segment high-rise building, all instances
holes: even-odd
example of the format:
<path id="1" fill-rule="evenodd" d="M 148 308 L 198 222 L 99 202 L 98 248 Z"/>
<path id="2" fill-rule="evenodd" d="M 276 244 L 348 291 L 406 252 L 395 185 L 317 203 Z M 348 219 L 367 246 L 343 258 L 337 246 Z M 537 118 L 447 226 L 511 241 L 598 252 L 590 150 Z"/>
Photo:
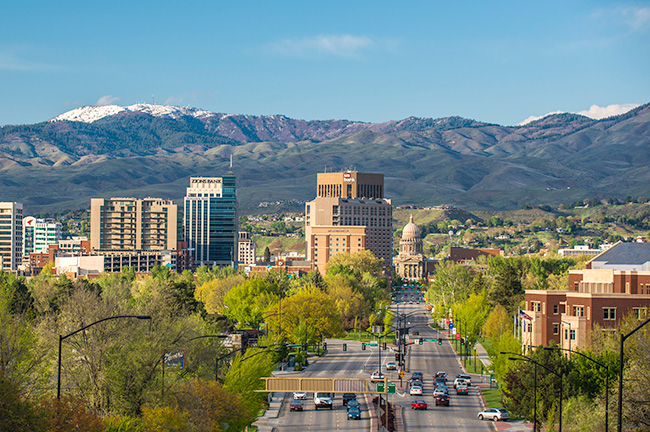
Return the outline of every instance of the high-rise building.
<path id="1" fill-rule="evenodd" d="M 349 253 L 365 249 L 371 251 L 378 258 L 383 260 L 385 266 L 392 266 L 392 201 L 383 197 L 383 175 L 351 172 L 318 174 L 317 186 L 318 196 L 306 204 L 305 221 L 306 226 L 307 258 L 322 272 L 331 257 L 339 253 Z"/>
<path id="2" fill-rule="evenodd" d="M 96 251 L 176 251 L 177 245 L 177 206 L 171 201 L 155 198 L 138 199 L 134 198 L 120 198 L 100 199 L 91 199 L 91 250 Z"/>
<path id="3" fill-rule="evenodd" d="M 23 234 L 23 256 L 29 256 L 30 253 L 48 253 L 48 245 L 55 245 L 62 237 L 62 225 L 57 222 L 47 221 L 43 219 L 37 219 L 30 216 L 23 218 L 22 222 Z"/>
<path id="4" fill-rule="evenodd" d="M 238 230 L 236 184 L 234 173 L 231 168 L 224 177 L 191 177 L 184 201 L 184 221 L 185 239 L 188 243 L 188 251 L 191 255 L 195 266 L 237 266 L 238 258 L 237 254 Z"/>
<path id="5" fill-rule="evenodd" d="M 373 173 L 360 173 L 352 171 L 346 172 L 322 173 L 317 173 L 317 197 L 324 197 L 380 199 L 384 198 L 384 175 Z"/>
<path id="6" fill-rule="evenodd" d="M 23 206 L 22 203 L 10 202 L 0 202 L 0 271 L 15 271 L 22 260 L 22 249 L 23 245 L 22 234 Z"/>
<path id="7" fill-rule="evenodd" d="M 239 231 L 238 250 L 238 259 L 239 263 L 244 264 L 251 265 L 256 263 L 256 246 L 254 242 L 251 237 L 250 233 L 246 231 Z"/>

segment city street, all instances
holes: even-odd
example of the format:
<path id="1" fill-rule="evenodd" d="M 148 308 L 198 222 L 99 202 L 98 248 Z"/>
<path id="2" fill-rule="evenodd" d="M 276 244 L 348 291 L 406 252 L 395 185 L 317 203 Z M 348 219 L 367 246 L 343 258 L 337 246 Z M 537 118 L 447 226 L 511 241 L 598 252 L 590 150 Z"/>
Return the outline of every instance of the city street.
<path id="1" fill-rule="evenodd" d="M 396 347 L 381 351 L 382 372 L 386 374 L 389 380 L 397 384 L 397 394 L 389 395 L 390 402 L 403 407 L 404 431 L 428 430 L 479 431 L 493 431 L 493 426 L 488 422 L 477 420 L 476 415 L 482 408 L 476 386 L 471 386 L 469 395 L 456 395 L 453 389 L 453 379 L 461 370 L 459 363 L 454 354 L 449 341 L 445 340 L 442 345 L 428 341 L 421 344 L 408 345 L 410 353 L 405 357 L 407 370 L 401 387 L 397 372 L 384 370 L 385 363 L 395 359 Z M 292 394 L 286 394 L 278 418 L 272 421 L 279 431 L 318 431 L 349 430 L 368 431 L 370 427 L 368 405 L 372 396 L 357 395 L 362 409 L 362 420 L 347 420 L 346 409 L 343 405 L 340 393 L 335 397 L 333 410 L 315 410 L 311 394 L 307 394 L 307 400 L 303 401 L 304 412 L 289 412 L 289 404 L 292 399 Z M 341 340 L 328 340 L 328 354 L 316 360 L 303 372 L 280 372 L 275 376 L 332 377 L 347 377 L 352 378 L 369 377 L 371 373 L 377 369 L 380 345 L 362 350 L 361 343 Z M 408 316 L 407 321 L 411 331 L 411 340 L 422 338 L 436 339 L 440 336 L 447 338 L 447 333 L 441 334 L 429 327 L 424 303 L 408 304 L 400 303 L 399 313 Z M 436 372 L 442 370 L 448 373 L 450 392 L 450 407 L 436 407 L 433 395 L 433 378 Z M 408 391 L 408 379 L 413 371 L 421 371 L 424 376 L 424 396 L 409 396 Z M 411 402 L 415 399 L 424 399 L 428 405 L 428 411 L 411 411 Z M 347 351 L 343 351 L 343 343 L 347 343 Z M 413 331 L 419 332 L 419 335 L 412 335 Z"/>

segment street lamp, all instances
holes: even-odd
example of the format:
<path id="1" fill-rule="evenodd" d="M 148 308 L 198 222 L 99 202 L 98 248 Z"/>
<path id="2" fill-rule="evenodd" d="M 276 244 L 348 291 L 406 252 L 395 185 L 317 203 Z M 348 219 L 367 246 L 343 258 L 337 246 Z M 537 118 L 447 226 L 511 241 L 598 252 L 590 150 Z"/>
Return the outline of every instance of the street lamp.
<path id="1" fill-rule="evenodd" d="M 528 361 L 532 363 L 536 366 L 540 366 L 560 378 L 560 400 L 559 409 L 560 413 L 559 424 L 559 431 L 562 432 L 562 410 L 563 388 L 563 379 L 562 375 L 557 373 L 549 368 L 537 362 L 531 358 L 521 354 L 508 352 L 500 352 L 500 354 L 515 355 L 519 357 L 508 357 L 509 360 L 517 361 L 521 360 Z M 536 431 L 537 421 L 537 402 L 536 398 L 537 380 L 537 371 L 536 367 L 535 367 L 534 402 L 534 426 L 533 430 Z"/>
<path id="2" fill-rule="evenodd" d="M 57 399 L 60 399 L 61 385 L 61 362 L 62 341 L 96 324 L 109 320 L 124 318 L 129 318 L 144 319 L 151 320 L 151 316 L 147 315 L 121 315 L 119 316 L 114 316 L 101 319 L 85 326 L 75 331 L 64 336 L 59 335 L 58 356 L 57 388 Z"/>
<path id="3" fill-rule="evenodd" d="M 650 318 L 649 318 L 633 330 L 627 334 L 621 333 L 620 345 L 619 368 L 619 377 L 618 400 L 618 426 L 617 431 L 620 432 L 622 431 L 622 402 L 623 380 L 624 349 L 624 344 L 625 340 L 631 336 L 640 329 L 644 326 L 650 322 Z"/>
<path id="4" fill-rule="evenodd" d="M 609 371 L 607 367 L 601 363 L 591 358 L 580 352 L 564 348 L 555 346 L 551 347 L 543 347 L 544 350 L 559 350 L 568 351 L 579 355 L 591 361 L 601 367 L 605 369 L 605 384 L 606 388 L 605 397 L 606 408 L 605 413 L 605 431 L 608 432 L 608 417 L 609 405 L 608 401 L 609 385 Z"/>

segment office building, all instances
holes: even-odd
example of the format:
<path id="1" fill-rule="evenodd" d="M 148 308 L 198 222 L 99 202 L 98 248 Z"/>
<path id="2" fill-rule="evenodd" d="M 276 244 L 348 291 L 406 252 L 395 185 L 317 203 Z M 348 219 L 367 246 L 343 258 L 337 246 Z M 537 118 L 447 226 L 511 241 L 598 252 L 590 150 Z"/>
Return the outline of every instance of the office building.
<path id="1" fill-rule="evenodd" d="M 30 216 L 23 218 L 22 222 L 23 232 L 23 256 L 27 257 L 31 253 L 47 253 L 49 245 L 55 245 L 62 237 L 62 225 L 56 222 L 39 219 Z"/>
<path id="2" fill-rule="evenodd" d="M 317 173 L 317 197 L 326 197 L 380 199 L 384 198 L 384 175 L 373 173 L 360 173 L 352 171 L 346 172 L 322 173 Z"/>
<path id="3" fill-rule="evenodd" d="M 0 271 L 15 271 L 22 260 L 22 250 L 23 246 L 22 231 L 23 209 L 22 203 L 10 202 L 0 202 Z"/>
<path id="4" fill-rule="evenodd" d="M 256 262 L 256 245 L 252 239 L 250 233 L 246 231 L 239 231 L 238 250 L 238 260 L 240 264 L 250 265 L 254 265 Z"/>
<path id="5" fill-rule="evenodd" d="M 570 270 L 567 290 L 526 290 L 526 306 L 521 315 L 523 324 L 521 331 L 522 343 L 529 347 L 548 344 L 551 340 L 565 349 L 590 348 L 595 323 L 603 332 L 616 332 L 621 321 L 627 314 L 633 314 L 637 320 L 647 320 L 650 307 L 650 243 L 618 243 L 588 262 L 584 270 Z"/>
<path id="6" fill-rule="evenodd" d="M 91 200 L 91 250 L 96 251 L 175 251 L 177 247 L 177 206 L 171 201 L 155 198 L 138 199 L 134 198 L 119 198 L 101 199 L 97 198 Z"/>
<path id="7" fill-rule="evenodd" d="M 306 204 L 305 218 L 307 249 L 307 259 L 322 272 L 330 258 L 339 253 L 350 253 L 360 250 L 369 250 L 378 258 L 382 259 L 386 267 L 392 266 L 392 201 L 383 198 L 383 175 L 350 172 L 318 174 L 317 185 L 318 196 Z"/>
<path id="8" fill-rule="evenodd" d="M 192 257 L 194 265 L 221 266 L 237 266 L 238 252 L 237 246 L 239 229 L 237 215 L 236 182 L 231 168 L 224 177 L 191 177 L 184 201 L 184 223 L 185 239 L 188 243 L 188 252 Z"/>

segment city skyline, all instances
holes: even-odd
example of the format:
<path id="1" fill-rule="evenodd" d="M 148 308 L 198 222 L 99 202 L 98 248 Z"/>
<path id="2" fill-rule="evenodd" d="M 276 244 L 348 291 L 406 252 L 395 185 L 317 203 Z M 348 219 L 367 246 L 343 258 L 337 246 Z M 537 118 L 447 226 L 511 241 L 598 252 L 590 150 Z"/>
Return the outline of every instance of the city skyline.
<path id="1" fill-rule="evenodd" d="M 43 2 L 7 5 L 5 13 L 13 18 L 5 24 L 0 42 L 0 88 L 4 102 L 0 108 L 0 125 L 39 123 L 83 105 L 154 103 L 195 107 L 215 112 L 257 115 L 283 114 L 296 119 L 343 119 L 371 122 L 399 120 L 410 116 L 440 118 L 454 115 L 504 125 L 512 125 L 559 110 L 600 117 L 615 114 L 650 100 L 650 84 L 646 72 L 650 67 L 650 8 L 646 2 L 547 2 L 542 5 L 509 1 L 495 5 L 478 2 L 451 4 L 332 2 L 325 4 L 283 3 L 190 4 L 181 9 L 171 2 L 144 2 L 130 5 L 70 3 L 63 5 Z"/>

